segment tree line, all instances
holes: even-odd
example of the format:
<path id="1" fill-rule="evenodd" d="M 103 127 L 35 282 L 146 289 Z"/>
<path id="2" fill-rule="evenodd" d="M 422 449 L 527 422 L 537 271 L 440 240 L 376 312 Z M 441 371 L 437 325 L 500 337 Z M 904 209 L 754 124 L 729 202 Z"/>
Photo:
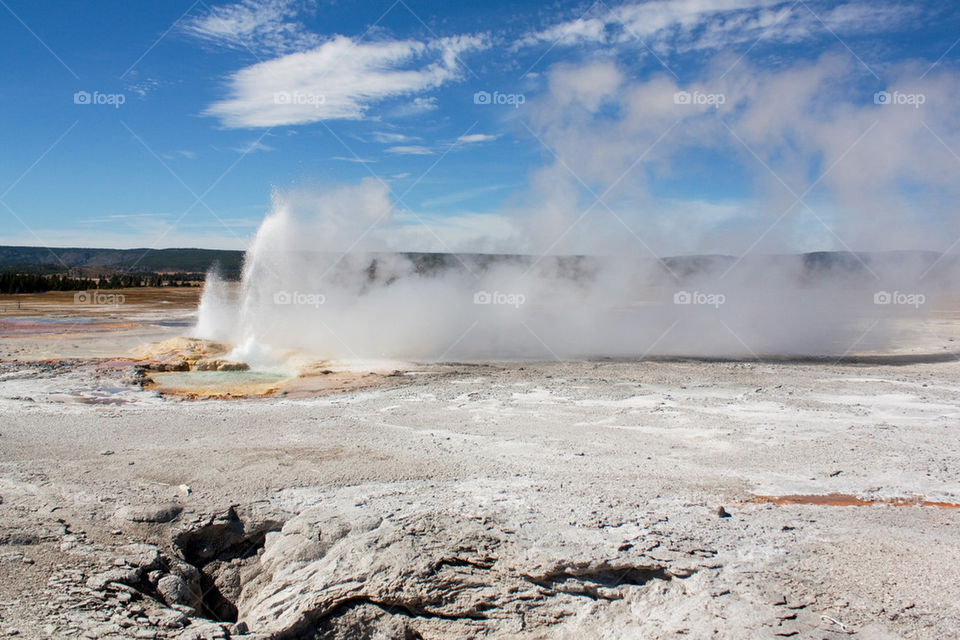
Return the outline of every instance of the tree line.
<path id="1" fill-rule="evenodd" d="M 180 287 L 197 286 L 204 281 L 204 273 L 181 273 L 159 274 L 158 273 L 101 275 L 94 277 L 73 276 L 60 274 L 46 275 L 42 274 L 0 273 L 0 294 L 35 293 L 50 291 L 80 291 L 98 289 L 112 289 L 150 287 Z"/>

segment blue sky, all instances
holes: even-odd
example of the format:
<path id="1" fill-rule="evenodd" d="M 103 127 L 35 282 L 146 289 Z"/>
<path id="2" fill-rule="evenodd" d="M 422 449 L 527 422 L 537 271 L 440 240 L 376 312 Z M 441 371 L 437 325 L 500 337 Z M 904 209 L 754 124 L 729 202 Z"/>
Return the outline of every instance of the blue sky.
<path id="1" fill-rule="evenodd" d="M 553 3 L 277 0 L 226 2 L 188 2 L 1 0 L 0 5 L 0 115 L 4 123 L 0 155 L 0 244 L 72 246 L 243 248 L 270 206 L 274 190 L 317 190 L 370 179 L 387 186 L 395 207 L 397 249 L 590 250 L 649 227 L 658 254 L 709 249 L 743 251 L 770 239 L 799 248 L 949 248 L 960 230 L 954 205 L 960 164 L 957 116 L 960 9 L 954 2 L 848 2 L 749 0 Z M 887 91 L 895 104 L 876 102 L 880 91 Z M 594 245 L 572 243 L 588 236 Z"/>

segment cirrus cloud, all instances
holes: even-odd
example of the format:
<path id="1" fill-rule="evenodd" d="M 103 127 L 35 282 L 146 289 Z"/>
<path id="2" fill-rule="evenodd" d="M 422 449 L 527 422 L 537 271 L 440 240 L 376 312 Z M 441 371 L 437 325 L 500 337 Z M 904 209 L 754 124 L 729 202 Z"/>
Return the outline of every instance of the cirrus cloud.
<path id="1" fill-rule="evenodd" d="M 431 155 L 435 153 L 430 148 L 419 145 L 400 145 L 387 148 L 385 152 L 402 155 Z"/>
<path id="2" fill-rule="evenodd" d="M 780 42 L 798 42 L 814 38 L 879 32 L 915 18 L 919 12 L 907 5 L 885 2 L 861 2 L 837 3 L 812 0 L 801 2 L 790 0 L 652 0 L 648 2 L 629 2 L 612 6 L 603 5 L 582 15 L 527 34 L 518 41 L 516 48 L 551 42 L 555 47 L 583 44 L 614 45 L 636 43 L 663 54 L 722 49 L 733 45 L 764 40 Z"/>
<path id="3" fill-rule="evenodd" d="M 224 126 L 235 128 L 302 124 L 335 119 L 361 120 L 365 118 L 371 105 L 389 99 L 420 93 L 459 79 L 461 72 L 459 54 L 485 47 L 484 38 L 477 36 L 458 36 L 425 43 L 414 40 L 360 42 L 344 36 L 336 36 L 318 47 L 249 66 L 234 73 L 228 78 L 229 96 L 207 108 L 205 114 L 219 118 Z"/>
<path id="4" fill-rule="evenodd" d="M 488 134 L 477 134 L 461 135 L 456 142 L 463 144 L 468 144 L 492 141 L 498 138 L 500 135 Z"/>
<path id="5" fill-rule="evenodd" d="M 211 44 L 233 49 L 245 49 L 251 52 L 261 51 L 272 54 L 282 54 L 311 48 L 320 43 L 321 38 L 307 29 L 296 17 L 302 12 L 315 7 L 315 0 L 242 0 L 238 3 L 212 7 L 205 14 L 185 22 L 182 30 L 189 35 Z"/>

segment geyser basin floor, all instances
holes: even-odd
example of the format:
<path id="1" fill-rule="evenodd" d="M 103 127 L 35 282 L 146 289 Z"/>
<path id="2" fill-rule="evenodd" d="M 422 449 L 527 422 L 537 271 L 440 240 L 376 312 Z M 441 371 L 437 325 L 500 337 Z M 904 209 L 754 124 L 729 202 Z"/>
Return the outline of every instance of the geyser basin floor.
<path id="1" fill-rule="evenodd" d="M 17 628 L 21 637 L 175 637 L 182 632 L 214 634 L 197 615 L 172 610 L 151 584 L 172 574 L 152 566 L 151 544 L 172 563 L 181 530 L 222 541 L 228 529 L 237 537 L 213 559 L 189 549 L 184 559 L 216 587 L 223 600 L 206 602 L 269 634 L 320 629 L 324 635 L 458 637 L 827 638 L 951 638 L 960 627 L 960 583 L 943 577 L 960 573 L 960 509 L 884 506 L 883 500 L 918 494 L 930 502 L 959 503 L 960 363 L 925 359 L 846 363 L 622 362 L 510 363 L 411 367 L 397 375 L 369 376 L 376 384 L 357 391 L 293 394 L 240 402 L 177 402 L 139 388 L 134 360 L 94 358 L 11 361 L 16 350 L 58 344 L 49 336 L 0 336 L 0 613 L 4 632 Z M 879 501 L 866 507 L 753 503 L 750 496 L 831 495 Z M 90 337 L 84 347 L 104 357 L 126 355 L 126 335 Z M 170 337 L 160 325 L 137 336 L 137 345 Z M 947 324 L 937 326 L 945 347 L 960 331 Z M 136 588 L 102 584 L 104 571 Z M 227 515 L 232 504 L 240 515 L 240 530 Z M 307 380 L 330 380 L 321 370 Z"/>
<path id="2" fill-rule="evenodd" d="M 431 366 L 428 374 L 390 376 L 390 386 L 299 400 L 273 397 L 249 402 L 168 402 L 130 385 L 120 361 L 92 376 L 92 365 L 4 363 L 0 369 L 0 496 L 0 541 L 0 615 L 26 637 L 40 637 L 47 624 L 62 638 L 102 632 L 102 605 L 133 623 L 113 636 L 134 637 L 137 631 L 171 635 L 172 611 L 151 596 L 147 582 L 136 583 L 146 595 L 124 604 L 110 593 L 100 600 L 86 582 L 133 553 L 129 544 L 147 542 L 172 555 L 175 533 L 234 504 L 280 514 L 284 534 L 268 534 L 261 552 L 216 564 L 194 559 L 207 575 L 229 577 L 226 565 L 244 567 L 239 592 L 220 589 L 254 630 L 279 633 L 316 624 L 332 635 L 410 628 L 427 638 L 468 637 L 489 631 L 504 637 L 758 637 L 846 637 L 834 619 L 860 637 L 949 638 L 960 625 L 960 584 L 941 578 L 960 569 L 960 511 L 883 506 L 886 497 L 921 495 L 934 502 L 960 503 L 960 448 L 953 434 L 960 419 L 960 371 L 955 363 L 881 366 L 653 362 L 532 363 Z M 751 495 L 833 494 L 880 500 L 869 508 L 751 503 Z M 59 385 L 101 387 L 125 386 L 125 405 L 67 403 L 56 393 Z M 350 558 L 370 558 L 377 577 Z M 130 607 L 143 607 L 147 620 L 138 622 Z M 63 608 L 36 606 L 60 598 Z M 722 504 L 733 517 L 717 517 Z"/>
<path id="3" fill-rule="evenodd" d="M 127 356 L 129 351 L 147 342 L 156 342 L 184 334 L 193 323 L 201 292 L 199 288 L 180 288 L 167 287 L 126 289 L 100 293 L 123 295 L 122 302 L 118 304 L 77 304 L 74 292 L 49 292 L 40 294 L 0 295 L 0 358 L 34 359 L 106 357 Z"/>

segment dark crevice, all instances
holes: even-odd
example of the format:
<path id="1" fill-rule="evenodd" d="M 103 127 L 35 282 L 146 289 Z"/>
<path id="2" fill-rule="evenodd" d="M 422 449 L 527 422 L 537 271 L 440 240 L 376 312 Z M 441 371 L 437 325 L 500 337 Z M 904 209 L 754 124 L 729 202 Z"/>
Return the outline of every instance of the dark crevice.
<path id="1" fill-rule="evenodd" d="M 201 570 L 200 584 L 202 593 L 202 608 L 198 613 L 203 617 L 220 622 L 238 622 L 238 609 L 231 599 L 222 593 L 215 581 L 206 573 Z"/>
<path id="2" fill-rule="evenodd" d="M 622 585 L 642 586 L 653 580 L 671 581 L 672 575 L 662 568 L 645 568 L 627 567 L 622 569 L 612 568 L 603 568 L 595 570 L 584 570 L 568 569 L 539 576 L 524 575 L 523 578 L 536 585 L 551 591 L 590 598 L 596 600 L 615 600 L 623 598 L 621 594 L 613 592 L 603 593 L 600 589 L 611 590 Z"/>
<path id="3" fill-rule="evenodd" d="M 203 524 L 183 531 L 176 535 L 173 541 L 173 547 L 185 561 L 196 567 L 200 574 L 200 586 L 202 593 L 202 603 L 198 613 L 204 617 L 221 622 L 237 622 L 238 612 L 235 602 L 242 584 L 237 574 L 263 549 L 267 533 L 281 529 L 282 522 L 271 520 L 259 522 L 244 522 L 232 506 L 226 513 L 211 518 Z"/>
<path id="4" fill-rule="evenodd" d="M 438 570 L 444 566 L 455 567 L 472 567 L 485 570 L 488 570 L 493 567 L 498 559 L 489 557 L 480 559 L 470 559 L 455 557 L 442 559 L 434 565 L 434 570 Z"/>

